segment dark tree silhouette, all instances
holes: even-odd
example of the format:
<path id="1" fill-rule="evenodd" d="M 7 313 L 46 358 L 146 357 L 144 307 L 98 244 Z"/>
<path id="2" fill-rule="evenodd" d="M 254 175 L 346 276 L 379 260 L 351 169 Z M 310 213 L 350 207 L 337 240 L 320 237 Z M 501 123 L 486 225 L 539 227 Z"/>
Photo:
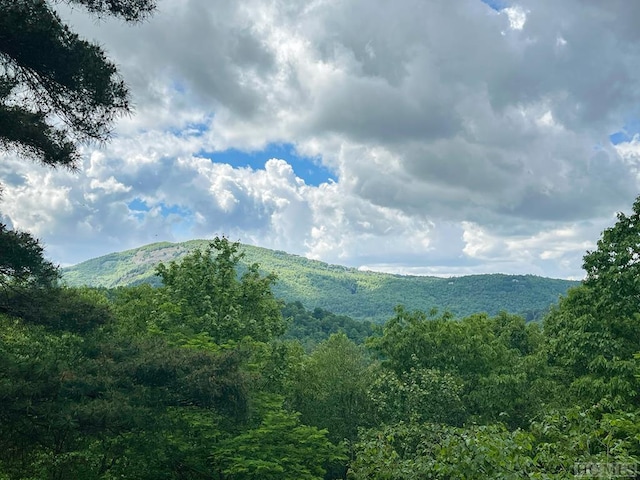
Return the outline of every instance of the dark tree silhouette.
<path id="1" fill-rule="evenodd" d="M 78 143 L 90 141 L 103 141 L 108 140 L 115 117 L 130 111 L 129 92 L 123 80 L 119 77 L 115 64 L 109 61 L 102 47 L 81 38 L 64 25 L 50 3 L 43 0 L 0 0 L 0 145 L 4 150 L 15 152 L 48 165 L 73 167 L 79 158 Z M 70 0 L 65 3 L 81 5 L 97 15 L 114 15 L 129 21 L 139 21 L 154 9 L 154 0 Z"/>
<path id="2" fill-rule="evenodd" d="M 115 117 L 130 112 L 129 92 L 116 68 L 99 45 L 82 39 L 63 23 L 53 7 L 62 0 L 0 0 L 0 151 L 17 154 L 53 167 L 60 166 L 74 168 L 79 160 L 79 145 L 84 142 L 108 140 Z M 57 275 L 57 270 L 51 263 L 44 260 L 42 248 L 36 239 L 26 232 L 10 231 L 3 223 L 0 227 L 0 284 L 35 282 L 50 283 Z M 153 11 L 156 0 L 64 0 L 67 4 L 80 6 L 97 16 L 112 15 L 130 22 L 140 21 Z"/>

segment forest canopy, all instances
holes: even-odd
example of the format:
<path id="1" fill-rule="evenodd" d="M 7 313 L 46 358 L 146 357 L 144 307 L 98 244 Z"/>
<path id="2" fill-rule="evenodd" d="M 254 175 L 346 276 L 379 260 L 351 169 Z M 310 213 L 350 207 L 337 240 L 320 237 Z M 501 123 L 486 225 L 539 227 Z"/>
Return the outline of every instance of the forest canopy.
<path id="1" fill-rule="evenodd" d="M 640 472 L 640 401 L 638 355 L 640 348 L 639 197 L 630 216 L 619 214 L 617 224 L 604 231 L 596 249 L 584 255 L 587 279 L 561 299 L 539 322 L 528 322 L 520 315 L 475 313 L 457 318 L 447 311 L 396 309 L 381 327 L 363 326 L 319 308 L 310 312 L 294 301 L 284 305 L 274 293 L 277 272 L 264 274 L 257 263 L 241 269 L 242 247 L 223 237 L 169 265 L 156 265 L 161 286 L 141 285 L 110 290 L 59 286 L 57 268 L 45 258 L 40 243 L 29 234 L 0 226 L 0 479 L 208 479 L 223 480 L 410 479 L 567 479 L 594 473 L 635 478 Z M 127 88 L 100 46 L 84 41 L 60 21 L 50 1 L 0 0 L 0 146 L 6 152 L 17 153 L 52 166 L 75 166 L 80 142 L 107 140 L 114 118 L 130 110 Z M 155 3 L 147 0 L 67 0 L 97 15 L 114 15 L 133 23 L 152 12 Z M 344 286 L 355 294 L 358 286 L 348 282 Z"/>
<path id="2" fill-rule="evenodd" d="M 29 478 L 322 479 L 572 478 L 588 465 L 636 475 L 640 452 L 638 362 L 640 331 L 637 311 L 618 309 L 634 291 L 617 289 L 636 267 L 633 261 L 611 269 L 607 261 L 589 273 L 588 280 L 560 300 L 541 322 L 527 322 L 521 316 L 476 314 L 458 319 L 447 313 L 412 311 L 399 307 L 382 327 L 355 337 L 344 329 L 354 325 L 322 310 L 308 312 L 299 304 L 282 304 L 273 296 L 274 275 L 261 275 L 258 267 L 239 269 L 240 247 L 224 238 L 215 238 L 207 249 L 194 252 L 181 261 L 157 267 L 164 284 L 157 289 L 148 285 L 98 290 L 39 285 L 44 305 L 0 315 L 0 410 L 0 474 L 7 479 Z M 595 258 L 615 259 L 620 245 L 626 253 L 636 235 L 637 202 L 632 217 L 621 217 L 614 227 L 605 231 L 597 250 L 585 254 L 585 266 Z M 321 335 L 317 327 L 338 329 Z"/>

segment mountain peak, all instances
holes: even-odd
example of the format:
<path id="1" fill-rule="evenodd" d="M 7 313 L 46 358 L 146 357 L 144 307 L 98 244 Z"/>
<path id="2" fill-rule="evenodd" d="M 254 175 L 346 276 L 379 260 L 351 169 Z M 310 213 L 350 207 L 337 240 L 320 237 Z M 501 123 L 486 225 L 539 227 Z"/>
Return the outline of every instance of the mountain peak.
<path id="1" fill-rule="evenodd" d="M 354 268 L 330 264 L 277 250 L 272 250 L 243 244 L 241 249 L 245 252 L 244 265 L 258 263 L 264 272 L 277 274 L 278 281 L 274 288 L 276 296 L 288 302 L 298 300 L 308 309 L 320 308 L 357 319 L 381 322 L 391 317 L 395 306 L 401 304 L 410 310 L 430 311 L 433 307 L 450 311 L 458 317 L 480 312 L 496 315 L 501 310 L 524 315 L 528 319 L 537 319 L 571 287 L 576 286 L 579 282 L 524 275 L 487 274 L 448 278 L 398 275 L 358 270 Z M 183 243 L 160 242 L 121 252 L 109 254 L 62 269 L 64 283 L 73 286 L 83 285 L 110 288 L 148 283 L 159 286 L 159 280 L 155 275 L 155 267 L 161 262 L 178 261 L 188 253 L 198 248 L 205 249 L 210 240 L 191 240 Z"/>

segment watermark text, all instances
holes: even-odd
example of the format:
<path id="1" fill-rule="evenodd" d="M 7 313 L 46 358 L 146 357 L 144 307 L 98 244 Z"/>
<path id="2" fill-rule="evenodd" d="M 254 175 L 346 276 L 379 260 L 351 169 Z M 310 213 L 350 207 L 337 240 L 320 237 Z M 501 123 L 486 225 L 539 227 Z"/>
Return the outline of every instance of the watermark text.
<path id="1" fill-rule="evenodd" d="M 584 462 L 582 463 L 574 463 L 574 476 L 580 478 L 633 478 L 640 473 L 640 468 L 637 464 L 631 463 L 607 463 Z"/>

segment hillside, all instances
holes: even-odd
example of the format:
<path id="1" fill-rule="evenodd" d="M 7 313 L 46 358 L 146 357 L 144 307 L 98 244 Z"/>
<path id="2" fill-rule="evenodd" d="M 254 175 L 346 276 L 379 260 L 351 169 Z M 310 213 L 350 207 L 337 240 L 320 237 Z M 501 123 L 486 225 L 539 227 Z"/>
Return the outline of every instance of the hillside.
<path id="1" fill-rule="evenodd" d="M 405 276 L 363 271 L 336 265 L 332 265 L 279 251 L 244 245 L 245 255 L 244 264 L 259 263 L 264 272 L 275 272 L 279 280 L 274 290 L 277 296 L 288 302 L 298 300 L 308 309 L 320 308 L 358 319 L 384 321 L 392 315 L 394 306 L 402 304 L 409 309 L 428 311 L 433 308 L 449 310 L 458 317 L 477 312 L 497 313 L 501 310 L 522 314 L 529 319 L 539 318 L 566 290 L 579 282 L 539 277 L 530 275 L 522 276 L 493 274 L 446 278 L 419 276 Z M 63 279 L 70 286 L 90 285 L 109 288 L 144 283 L 158 284 L 153 272 L 157 263 L 174 261 L 196 248 L 203 248 L 209 243 L 205 239 L 180 243 L 155 243 L 135 249 L 103 256 L 63 269 Z"/>

